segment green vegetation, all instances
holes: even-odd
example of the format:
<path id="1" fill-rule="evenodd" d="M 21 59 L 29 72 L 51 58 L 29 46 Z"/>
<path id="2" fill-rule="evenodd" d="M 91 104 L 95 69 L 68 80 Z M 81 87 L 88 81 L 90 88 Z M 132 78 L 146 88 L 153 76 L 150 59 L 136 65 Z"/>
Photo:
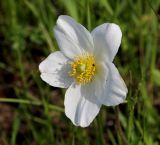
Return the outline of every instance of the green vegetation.
<path id="1" fill-rule="evenodd" d="M 79 0 L 1 0 L 0 5 L 0 144 L 3 145 L 159 145 L 160 141 L 160 48 L 160 0 Z M 45 83 L 40 78 L 40 74 L 38 68 L 39 63 L 53 51 L 59 50 L 53 34 L 53 28 L 59 15 L 61 14 L 70 15 L 90 30 L 100 24 L 107 22 L 117 23 L 121 27 L 123 34 L 122 44 L 114 61 L 126 83 L 129 91 L 126 102 L 116 107 L 103 107 L 99 114 L 90 127 L 86 128 L 75 127 L 65 115 L 63 111 L 64 90 L 51 87 Z"/>

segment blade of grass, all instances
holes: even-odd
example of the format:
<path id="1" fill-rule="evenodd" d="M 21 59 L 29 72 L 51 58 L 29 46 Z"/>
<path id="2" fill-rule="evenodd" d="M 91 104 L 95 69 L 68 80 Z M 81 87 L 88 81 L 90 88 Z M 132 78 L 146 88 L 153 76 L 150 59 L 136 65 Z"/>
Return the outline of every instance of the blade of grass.
<path id="1" fill-rule="evenodd" d="M 13 124 L 13 128 L 11 138 L 11 145 L 16 145 L 16 139 L 20 125 L 20 118 L 19 118 L 17 113 L 16 112 L 15 118 Z"/>
<path id="2" fill-rule="evenodd" d="M 39 106 L 43 106 L 44 104 L 42 102 L 38 101 L 26 100 L 22 99 L 8 98 L 0 98 L 0 102 L 9 103 L 17 103 L 30 105 Z M 48 107 L 50 109 L 61 112 L 64 112 L 64 109 L 60 107 L 53 105 L 49 104 Z"/>

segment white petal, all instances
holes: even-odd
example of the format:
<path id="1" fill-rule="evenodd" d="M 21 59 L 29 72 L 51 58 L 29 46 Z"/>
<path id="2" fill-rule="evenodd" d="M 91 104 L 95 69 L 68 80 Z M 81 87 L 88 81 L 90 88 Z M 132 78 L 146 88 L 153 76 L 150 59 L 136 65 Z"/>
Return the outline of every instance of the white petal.
<path id="1" fill-rule="evenodd" d="M 88 89 L 88 94 L 83 94 L 86 93 L 86 90 L 83 91 L 80 85 L 78 85 L 72 84 L 66 92 L 65 97 L 65 103 L 64 101 L 65 109 L 65 113 L 68 118 L 70 118 L 74 125 L 78 126 L 85 127 L 89 126 L 98 113 L 100 109 L 101 105 L 94 99 L 95 98 L 93 93 L 89 90 Z M 90 98 L 92 97 L 94 98 L 92 99 L 87 99 Z"/>
<path id="2" fill-rule="evenodd" d="M 111 23 L 105 23 L 95 28 L 91 33 L 93 37 L 94 45 L 95 49 L 95 54 L 100 58 L 104 59 L 108 59 L 112 62 L 117 52 L 121 42 L 122 33 L 119 26 L 115 24 Z"/>
<path id="3" fill-rule="evenodd" d="M 57 87 L 66 88 L 70 86 L 72 82 L 73 81 L 71 77 L 69 77 L 68 73 L 70 70 L 70 68 L 68 62 L 68 58 L 63 55 L 60 51 L 56 51 L 58 52 L 51 53 L 44 61 L 40 63 L 39 67 L 40 73 L 41 71 L 41 76 L 42 80 L 51 85 L 52 86 Z"/>
<path id="4" fill-rule="evenodd" d="M 57 41 L 62 52 L 68 57 L 72 59 L 77 55 L 82 53 L 85 51 L 93 51 L 93 42 L 91 34 L 87 31 L 87 29 L 80 24 L 78 23 L 70 17 L 68 16 L 62 15 L 58 17 L 57 24 L 54 30 Z"/>
<path id="5" fill-rule="evenodd" d="M 79 45 L 77 45 L 75 41 L 70 38 L 57 26 L 55 26 L 54 31 L 56 39 L 58 43 L 60 49 L 65 55 L 66 56 L 71 59 L 74 59 L 75 56 L 82 54 L 82 51 Z"/>
<path id="6" fill-rule="evenodd" d="M 113 63 L 108 63 L 109 72 L 106 84 L 106 86 L 103 92 L 101 97 L 100 98 L 100 102 L 105 105 L 108 106 L 114 106 L 124 102 L 125 99 L 128 91 L 126 86 L 117 69 Z"/>
<path id="7" fill-rule="evenodd" d="M 96 64 L 96 72 L 91 83 L 86 84 L 85 86 L 87 89 L 88 90 L 92 90 L 90 91 L 95 92 L 95 96 L 99 97 L 100 95 L 101 93 L 102 95 L 102 90 L 104 89 L 106 85 L 106 81 L 108 76 L 108 69 L 106 65 L 106 64 L 99 62 L 100 63 Z"/>

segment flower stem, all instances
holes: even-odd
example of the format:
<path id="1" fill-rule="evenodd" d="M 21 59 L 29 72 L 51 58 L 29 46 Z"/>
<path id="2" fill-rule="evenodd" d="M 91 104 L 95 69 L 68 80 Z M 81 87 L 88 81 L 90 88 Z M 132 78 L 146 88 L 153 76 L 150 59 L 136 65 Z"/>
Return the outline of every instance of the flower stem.
<path id="1" fill-rule="evenodd" d="M 129 145 L 128 141 L 121 127 L 121 126 L 119 118 L 119 114 L 118 116 L 119 112 L 119 108 L 118 105 L 115 109 L 116 117 L 116 126 L 118 133 L 119 131 L 120 137 L 121 137 L 124 144 L 125 145 Z"/>
<path id="2" fill-rule="evenodd" d="M 105 145 L 105 142 L 103 132 L 102 118 L 102 114 L 99 114 L 98 119 L 97 117 L 98 128 L 99 132 L 98 133 L 99 141 L 101 145 Z"/>

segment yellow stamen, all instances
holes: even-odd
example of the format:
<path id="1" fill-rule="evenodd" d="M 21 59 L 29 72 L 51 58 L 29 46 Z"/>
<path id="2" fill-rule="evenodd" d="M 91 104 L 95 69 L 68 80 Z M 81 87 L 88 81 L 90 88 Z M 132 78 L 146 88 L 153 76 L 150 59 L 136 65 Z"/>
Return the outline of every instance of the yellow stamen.
<path id="1" fill-rule="evenodd" d="M 75 57 L 74 61 L 70 63 L 72 71 L 68 73 L 70 74 L 70 76 L 74 77 L 75 81 L 79 84 L 84 84 L 89 83 L 92 79 L 95 73 L 95 71 L 96 69 L 94 56 L 88 53 L 85 53 L 79 56 Z"/>

